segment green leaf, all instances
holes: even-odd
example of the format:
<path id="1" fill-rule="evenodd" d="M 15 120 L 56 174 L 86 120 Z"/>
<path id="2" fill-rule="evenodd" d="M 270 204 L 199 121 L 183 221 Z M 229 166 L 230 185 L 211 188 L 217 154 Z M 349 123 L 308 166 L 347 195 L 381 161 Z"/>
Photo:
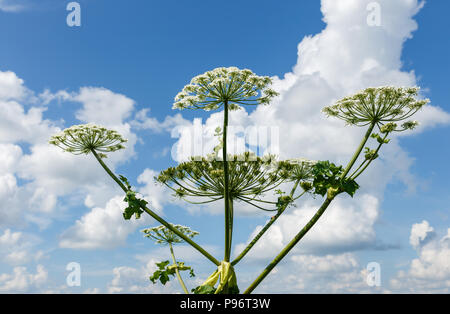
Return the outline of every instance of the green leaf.
<path id="1" fill-rule="evenodd" d="M 314 193 L 323 196 L 325 196 L 329 190 L 331 191 L 335 191 L 335 195 L 341 192 L 347 192 L 352 198 L 359 186 L 354 180 L 344 179 L 339 178 L 343 172 L 343 166 L 338 166 L 328 161 L 319 161 L 313 168 L 312 172 L 314 179 L 312 185 L 314 189 Z M 371 150 L 366 147 L 366 152 Z M 369 157 L 374 157 L 373 154 Z"/>
<path id="2" fill-rule="evenodd" d="M 144 207 L 149 203 L 143 199 L 137 198 L 136 196 L 136 192 L 135 192 L 130 189 L 129 189 L 126 194 L 125 198 L 123 200 L 128 203 L 128 207 L 126 208 L 125 209 L 123 215 L 124 219 L 129 220 L 134 214 L 136 219 L 140 218 L 143 211 L 140 207 Z M 122 176 L 122 179 L 127 179 Z"/>
<path id="3" fill-rule="evenodd" d="M 161 283 L 164 285 L 169 281 L 170 281 L 169 275 L 165 270 L 163 273 L 162 271 L 159 278 Z"/>
<path id="4" fill-rule="evenodd" d="M 213 286 L 207 285 L 201 285 L 203 286 L 199 286 L 191 290 L 194 294 L 214 294 L 216 290 Z"/>
<path id="5" fill-rule="evenodd" d="M 122 175 L 119 175 L 119 179 L 127 186 L 127 189 L 131 189 L 131 186 L 127 178 Z"/>
<path id="6" fill-rule="evenodd" d="M 162 271 L 158 270 L 154 272 L 152 276 L 149 277 L 150 281 L 152 281 L 153 284 L 157 283 L 156 282 L 156 280 L 158 280 L 161 274 L 161 272 Z"/>
<path id="7" fill-rule="evenodd" d="M 160 270 L 164 270 L 166 267 L 170 262 L 167 260 L 165 261 L 163 261 L 159 263 L 156 263 L 156 267 L 157 265 Z"/>
<path id="8" fill-rule="evenodd" d="M 344 192 L 348 193 L 351 197 L 353 197 L 356 191 L 359 187 L 359 186 L 354 180 L 350 180 L 350 179 L 348 180 L 344 180 L 342 184 L 342 188 Z"/>
<path id="9" fill-rule="evenodd" d="M 154 272 L 152 276 L 149 277 L 150 281 L 154 284 L 159 280 L 164 286 L 169 280 L 170 282 L 170 276 L 175 276 L 176 272 L 177 265 L 174 264 L 170 265 L 168 264 L 171 263 L 168 260 L 157 263 L 156 264 L 158 270 Z M 190 276 L 190 277 L 194 277 L 195 275 L 192 268 L 190 266 L 186 266 L 185 267 L 184 262 L 178 262 L 178 270 L 181 271 L 185 271 L 189 270 Z"/>

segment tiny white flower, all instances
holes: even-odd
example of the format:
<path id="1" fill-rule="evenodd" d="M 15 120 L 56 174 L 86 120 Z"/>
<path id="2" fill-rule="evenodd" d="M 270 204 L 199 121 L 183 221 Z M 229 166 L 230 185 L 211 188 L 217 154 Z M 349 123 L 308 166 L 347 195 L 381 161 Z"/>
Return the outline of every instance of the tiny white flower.
<path id="1" fill-rule="evenodd" d="M 62 131 L 62 132 L 51 137 L 49 141 L 50 144 L 57 146 L 67 152 L 75 154 L 88 154 L 93 151 L 100 152 L 112 152 L 126 148 L 122 143 L 128 142 L 119 133 L 113 130 L 109 130 L 103 127 L 92 124 L 85 124 L 81 125 L 75 125 Z M 104 154 L 99 154 L 103 158 L 107 156 Z"/>
<path id="2" fill-rule="evenodd" d="M 240 109 L 242 105 L 248 105 L 269 104 L 272 98 L 279 94 L 268 87 L 273 83 L 268 76 L 257 76 L 252 71 L 247 69 L 241 70 L 236 67 L 220 67 L 195 77 L 191 80 L 190 84 L 186 85 L 183 89 L 175 98 L 175 102 L 172 109 L 193 109 L 216 110 L 226 103 L 230 106 L 229 110 L 236 110 Z"/>

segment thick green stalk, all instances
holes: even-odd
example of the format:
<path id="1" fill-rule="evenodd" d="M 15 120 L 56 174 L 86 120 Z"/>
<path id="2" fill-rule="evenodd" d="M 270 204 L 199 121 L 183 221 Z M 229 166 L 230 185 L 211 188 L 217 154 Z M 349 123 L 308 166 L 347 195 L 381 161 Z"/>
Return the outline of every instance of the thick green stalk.
<path id="1" fill-rule="evenodd" d="M 177 235 L 197 250 L 203 255 L 216 265 L 219 266 L 220 262 L 190 238 L 185 235 L 162 218 L 151 210 L 145 206 L 141 206 L 142 211 L 143 210 L 153 218 L 159 222 Z M 101 165 L 114 181 L 119 184 L 119 185 L 125 193 L 129 191 L 124 185 L 114 174 L 107 166 L 94 150 L 91 151 Z"/>
<path id="2" fill-rule="evenodd" d="M 348 164 L 346 168 L 340 177 L 341 179 L 345 178 L 345 177 L 351 169 L 355 163 L 364 147 L 372 132 L 375 126 L 375 123 L 372 123 L 366 133 L 364 137 L 359 146 L 355 152 L 352 158 Z"/>
<path id="3" fill-rule="evenodd" d="M 171 254 L 173 262 L 175 266 L 175 271 L 179 282 L 183 290 L 186 294 L 189 294 L 189 292 L 184 283 L 184 282 L 181 277 L 180 272 L 179 274 L 178 264 L 175 257 L 173 249 L 172 243 L 169 243 L 170 249 Z"/>
<path id="4" fill-rule="evenodd" d="M 229 182 L 229 172 L 227 158 L 227 139 L 228 117 L 228 101 L 224 101 L 224 112 L 223 135 L 223 151 L 224 185 L 224 192 L 225 214 L 225 244 L 224 261 L 229 262 L 231 253 L 232 233 L 232 215 L 230 207 Z"/>
<path id="5" fill-rule="evenodd" d="M 231 258 L 232 235 L 233 231 L 233 226 L 234 206 L 233 199 L 230 198 L 229 201 L 229 208 L 230 216 L 229 223 L 230 221 L 229 234 L 229 253 Z"/>
<path id="6" fill-rule="evenodd" d="M 285 204 L 284 206 L 280 208 L 276 215 L 272 217 L 269 221 L 263 228 L 252 240 L 242 252 L 231 262 L 232 266 L 236 265 L 250 250 L 271 226 L 281 215 L 285 210 L 289 204 Z M 291 189 L 290 197 L 292 198 L 299 183 L 299 181 L 296 181 L 292 190 Z"/>
<path id="7" fill-rule="evenodd" d="M 247 289 L 243 294 L 250 294 L 271 271 L 289 252 L 303 237 L 312 227 L 319 219 L 325 211 L 333 199 L 327 198 L 319 209 L 313 217 L 304 227 L 288 244 L 275 258 L 263 271 L 256 279 Z"/>

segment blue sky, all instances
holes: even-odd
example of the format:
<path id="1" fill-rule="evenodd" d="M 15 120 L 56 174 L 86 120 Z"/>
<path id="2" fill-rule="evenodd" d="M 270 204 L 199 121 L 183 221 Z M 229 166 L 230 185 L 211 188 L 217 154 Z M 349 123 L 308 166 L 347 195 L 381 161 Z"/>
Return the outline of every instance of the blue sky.
<path id="1" fill-rule="evenodd" d="M 248 68 L 260 75 L 272 76 L 282 96 L 271 107 L 242 111 L 231 117 L 234 124 L 275 126 L 281 129 L 280 155 L 346 162 L 362 132 L 324 118 L 320 110 L 339 98 L 371 85 L 418 85 L 432 104 L 417 118 L 423 125 L 411 134 L 395 138 L 372 169 L 360 179 L 362 188 L 354 199 L 342 197 L 298 248 L 290 254 L 258 292 L 363 292 L 449 292 L 450 270 L 448 173 L 450 106 L 447 99 L 450 45 L 444 34 L 450 25 L 447 15 L 450 5 L 445 1 L 428 1 L 423 6 L 417 1 L 379 1 L 381 25 L 369 26 L 366 21 L 368 0 L 285 1 L 281 4 L 273 1 L 130 1 L 80 0 L 81 27 L 69 27 L 66 23 L 68 1 L 45 0 L 41 2 L 4 0 L 0 4 L 0 145 L 1 210 L 0 229 L 0 292 L 123 292 L 172 293 L 180 290 L 175 282 L 164 287 L 150 284 L 147 279 L 154 268 L 154 263 L 168 257 L 168 248 L 159 248 L 138 231 L 156 223 L 149 218 L 131 222 L 121 219 L 120 192 L 90 156 L 76 158 L 54 150 L 45 143 L 52 134 L 70 125 L 91 122 L 103 124 L 116 129 L 130 139 L 127 150 L 111 157 L 108 161 L 117 172 L 125 175 L 167 220 L 190 226 L 201 233 L 197 240 L 222 258 L 222 218 L 220 206 L 201 209 L 183 206 L 173 200 L 168 191 L 153 183 L 152 177 L 159 171 L 177 163 L 182 157 L 172 150 L 188 139 L 173 132 L 178 127 L 193 127 L 195 118 L 201 118 L 202 126 L 211 127 L 220 121 L 220 113 L 189 111 L 176 112 L 171 109 L 174 97 L 192 77 L 220 66 Z M 314 209 L 318 199 L 298 203 L 237 269 L 241 288 L 247 285 L 303 224 Z M 238 210 L 234 242 L 237 250 L 269 216 L 243 208 Z M 187 281 L 191 288 L 215 269 L 188 247 L 180 246 L 178 256 L 196 268 L 197 279 Z M 366 264 L 374 261 L 381 265 L 381 287 L 370 287 L 365 283 Z M 70 261 L 81 264 L 82 283 L 80 287 L 66 286 L 66 266 Z"/>

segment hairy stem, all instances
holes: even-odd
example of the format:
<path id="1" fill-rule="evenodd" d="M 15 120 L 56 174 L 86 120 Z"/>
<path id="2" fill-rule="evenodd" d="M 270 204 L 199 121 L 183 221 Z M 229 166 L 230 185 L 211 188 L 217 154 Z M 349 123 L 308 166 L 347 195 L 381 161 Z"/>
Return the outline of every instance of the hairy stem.
<path id="1" fill-rule="evenodd" d="M 159 222 L 196 249 L 203 255 L 216 265 L 219 266 L 220 262 L 190 238 L 185 235 L 162 218 L 151 210 L 145 206 L 141 206 L 141 209 L 151 216 L 153 218 Z M 119 185 L 125 193 L 129 191 L 124 185 L 114 174 L 107 166 L 94 150 L 91 151 L 101 165 L 114 181 L 119 184 Z"/>
<path id="2" fill-rule="evenodd" d="M 185 285 L 179 272 L 178 265 L 178 264 L 175 257 L 173 248 L 172 243 L 169 243 L 171 255 L 175 266 L 175 271 L 179 282 L 182 288 L 185 293 L 185 294 L 189 294 L 189 292 Z"/>
<path id="3" fill-rule="evenodd" d="M 228 117 L 228 101 L 224 101 L 224 111 L 223 134 L 223 157 L 224 179 L 224 192 L 225 214 L 225 244 L 224 261 L 229 262 L 231 253 L 232 233 L 232 208 L 230 208 L 229 182 L 229 172 L 227 158 L 227 139 Z"/>

